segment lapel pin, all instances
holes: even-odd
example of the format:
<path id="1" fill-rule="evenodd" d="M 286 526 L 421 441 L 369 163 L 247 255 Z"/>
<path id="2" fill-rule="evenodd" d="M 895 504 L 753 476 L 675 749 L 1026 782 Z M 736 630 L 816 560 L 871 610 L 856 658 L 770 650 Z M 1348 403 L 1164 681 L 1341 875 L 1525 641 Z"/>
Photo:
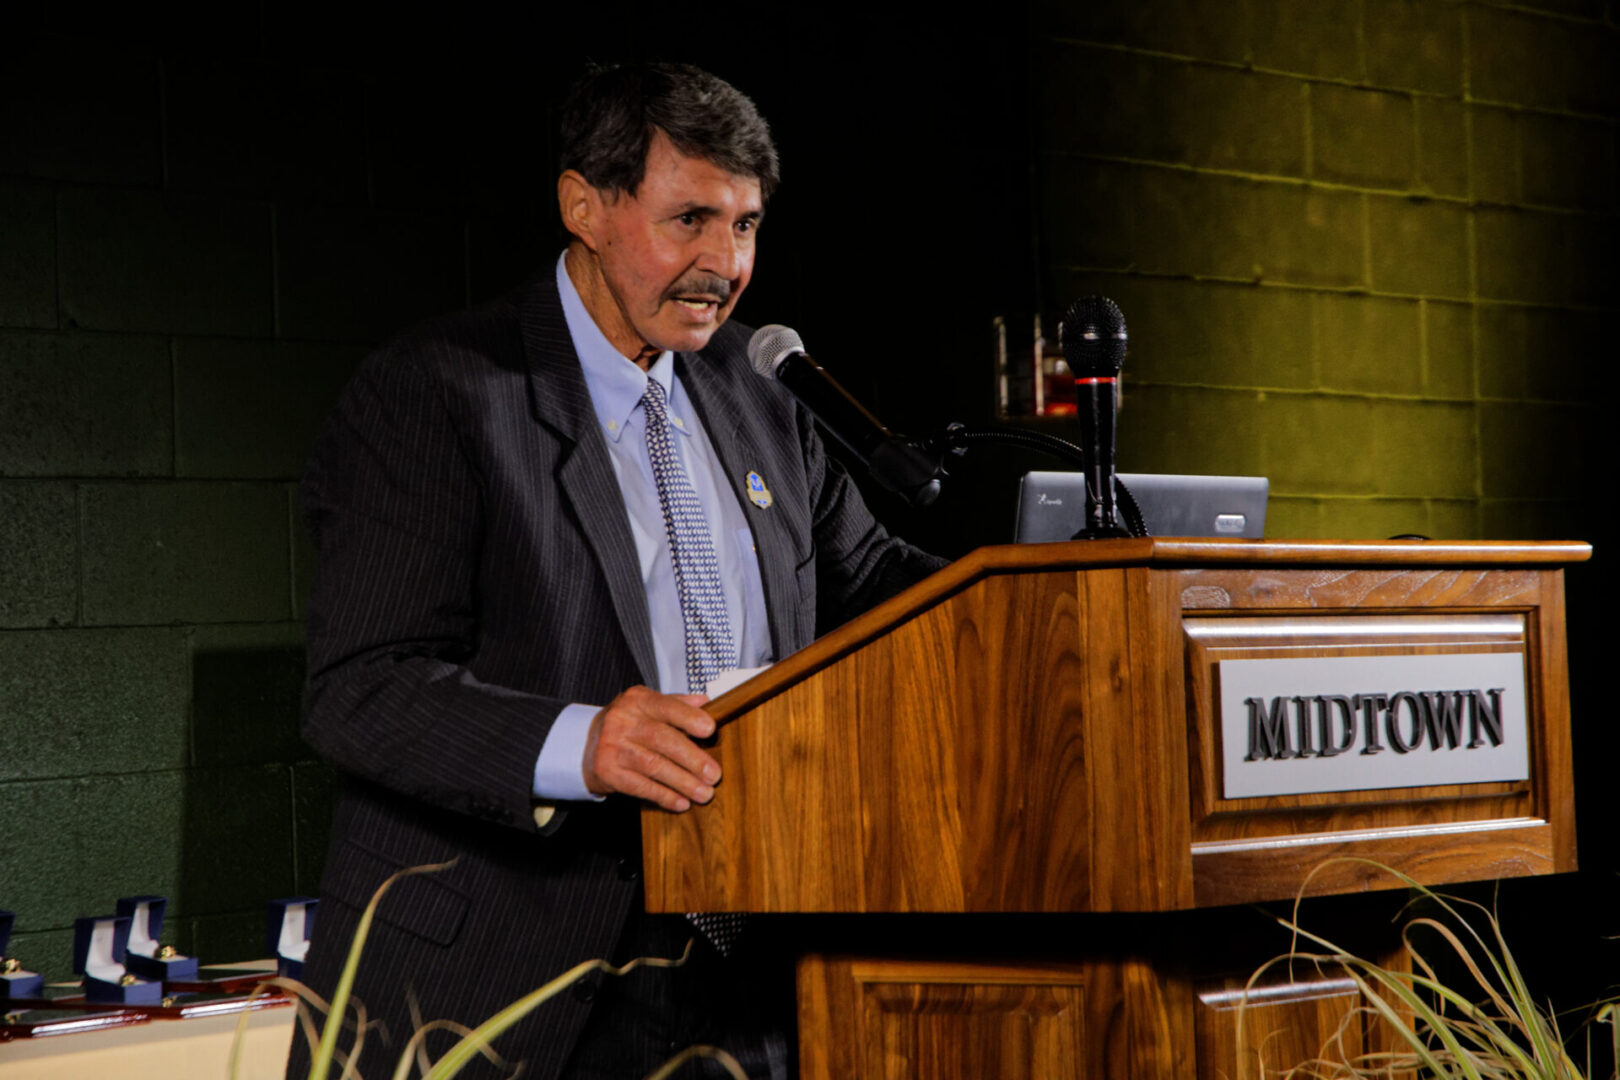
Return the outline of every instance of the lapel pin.
<path id="1" fill-rule="evenodd" d="M 749 500 L 761 508 L 769 508 L 772 504 L 773 499 L 760 474 L 756 471 L 750 471 L 746 477 Z"/>

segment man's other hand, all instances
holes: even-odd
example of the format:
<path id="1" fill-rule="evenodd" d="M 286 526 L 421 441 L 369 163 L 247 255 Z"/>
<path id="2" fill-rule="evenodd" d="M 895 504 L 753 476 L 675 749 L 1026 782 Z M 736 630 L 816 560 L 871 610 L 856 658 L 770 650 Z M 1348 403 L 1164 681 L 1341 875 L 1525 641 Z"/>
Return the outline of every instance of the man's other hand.
<path id="1" fill-rule="evenodd" d="M 694 803 L 708 803 L 722 774 L 718 763 L 691 740 L 711 736 L 716 728 L 713 718 L 698 707 L 709 699 L 701 695 L 664 695 L 641 685 L 626 690 L 593 717 L 583 756 L 583 774 L 588 790 L 597 795 L 620 793 L 647 800 L 673 812 L 684 812 Z"/>

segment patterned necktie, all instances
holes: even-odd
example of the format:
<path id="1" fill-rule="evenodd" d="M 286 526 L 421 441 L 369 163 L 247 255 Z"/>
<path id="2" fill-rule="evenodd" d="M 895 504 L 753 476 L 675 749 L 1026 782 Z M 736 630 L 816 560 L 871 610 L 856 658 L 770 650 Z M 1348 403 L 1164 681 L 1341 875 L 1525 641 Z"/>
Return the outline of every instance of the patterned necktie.
<path id="1" fill-rule="evenodd" d="M 661 505 L 683 619 L 688 693 L 701 694 L 710 679 L 735 664 L 735 651 L 715 549 L 696 491 L 680 463 L 671 435 L 664 388 L 650 377 L 642 401 L 646 414 L 646 436 L 650 460 Z"/>
<path id="2" fill-rule="evenodd" d="M 688 692 L 702 694 L 708 681 L 735 663 L 735 651 L 716 553 L 699 498 L 677 455 L 669 427 L 665 390 L 655 379 L 649 378 L 642 402 L 645 410 L 647 447 L 660 500 L 683 620 Z M 687 918 L 726 956 L 742 931 L 746 917 L 740 914 L 688 913 Z"/>

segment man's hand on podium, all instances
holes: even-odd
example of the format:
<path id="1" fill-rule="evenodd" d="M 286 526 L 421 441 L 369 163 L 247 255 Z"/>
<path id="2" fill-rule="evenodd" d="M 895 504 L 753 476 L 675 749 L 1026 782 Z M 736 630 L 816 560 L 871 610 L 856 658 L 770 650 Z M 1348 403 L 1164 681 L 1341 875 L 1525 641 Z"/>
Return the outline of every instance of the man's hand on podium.
<path id="1" fill-rule="evenodd" d="M 620 793 L 647 800 L 675 813 L 688 810 L 693 803 L 708 803 L 722 774 L 718 763 L 692 740 L 715 734 L 715 721 L 699 707 L 709 699 L 701 695 L 663 695 L 643 685 L 626 690 L 593 717 L 582 760 L 585 785 L 596 795 Z"/>

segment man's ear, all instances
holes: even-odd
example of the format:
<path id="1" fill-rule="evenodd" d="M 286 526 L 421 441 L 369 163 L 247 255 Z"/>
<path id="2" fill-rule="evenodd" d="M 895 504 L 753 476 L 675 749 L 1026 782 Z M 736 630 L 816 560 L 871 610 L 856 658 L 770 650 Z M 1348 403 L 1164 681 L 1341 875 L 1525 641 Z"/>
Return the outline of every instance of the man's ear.
<path id="1" fill-rule="evenodd" d="M 602 203 L 599 193 L 578 171 L 570 169 L 563 172 L 558 179 L 558 198 L 560 215 L 565 228 L 594 253 L 597 249 L 593 228 L 600 222 Z"/>

